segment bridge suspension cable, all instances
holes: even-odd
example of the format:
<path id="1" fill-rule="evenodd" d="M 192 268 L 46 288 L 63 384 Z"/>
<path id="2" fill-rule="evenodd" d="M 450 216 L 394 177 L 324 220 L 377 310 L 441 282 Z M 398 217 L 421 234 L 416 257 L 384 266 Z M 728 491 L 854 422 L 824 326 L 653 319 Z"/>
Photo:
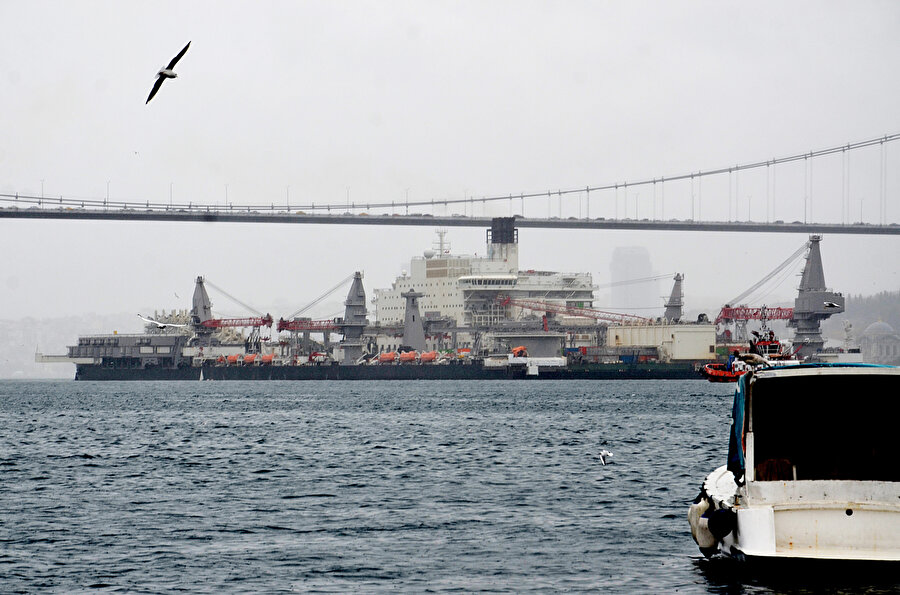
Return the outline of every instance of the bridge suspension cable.
<path id="1" fill-rule="evenodd" d="M 147 201 L 112 201 L 108 199 L 53 198 L 32 195 L 0 193 L 0 202 L 11 203 L 20 201 L 29 204 L 76 208 L 106 209 L 111 208 L 160 211 L 215 212 L 289 212 L 296 209 L 304 211 L 351 211 L 402 207 L 429 206 L 483 203 L 517 199 L 521 201 L 530 198 L 561 198 L 565 195 L 624 189 L 684 180 L 700 180 L 704 177 L 737 172 L 805 160 L 880 145 L 900 140 L 900 132 L 865 140 L 772 159 L 675 175 L 647 178 L 631 182 L 626 181 L 574 188 L 489 196 L 419 200 L 415 201 L 316 203 L 293 205 L 278 205 L 274 201 L 264 204 L 216 205 L 193 202 L 183 203 L 159 203 Z M 881 219 L 885 219 L 885 207 L 882 203 L 879 214 Z M 886 186 L 886 173 L 882 173 L 882 184 Z M 885 168 L 886 157 L 882 157 L 882 172 Z"/>

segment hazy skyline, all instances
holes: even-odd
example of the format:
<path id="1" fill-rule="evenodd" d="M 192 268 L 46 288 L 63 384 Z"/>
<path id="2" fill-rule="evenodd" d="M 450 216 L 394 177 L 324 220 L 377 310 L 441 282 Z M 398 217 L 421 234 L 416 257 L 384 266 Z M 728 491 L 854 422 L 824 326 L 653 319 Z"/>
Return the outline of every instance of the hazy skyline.
<path id="1" fill-rule="evenodd" d="M 899 5 L 890 1 L 853 3 L 614 2 L 218 2 L 131 4 L 0 1 L 0 19 L 9 26 L 0 40 L 0 192 L 139 200 L 249 203 L 401 201 L 538 191 L 674 174 L 802 152 L 900 131 L 895 102 L 900 93 Z M 6 257 L 0 277 L 2 319 L 187 307 L 194 277 L 202 274 L 255 308 L 286 316 L 356 270 L 364 270 L 367 295 L 390 284 L 412 257 L 431 247 L 433 229 L 377 227 L 0 220 L 0 247 Z M 804 235 L 520 230 L 521 268 L 592 272 L 596 284 L 607 284 L 612 250 L 618 246 L 646 246 L 655 273 L 684 272 L 685 308 L 711 311 L 764 276 L 806 240 Z M 826 280 L 837 292 L 867 294 L 900 288 L 897 237 L 830 236 L 821 243 Z M 821 164 L 809 184 L 812 220 L 840 221 L 844 193 L 853 219 L 877 220 L 880 204 L 877 150 L 855 156 L 846 175 L 839 157 Z M 802 220 L 805 188 L 800 169 L 779 169 L 778 191 L 769 197 L 764 173 L 743 177 L 731 209 L 722 180 L 704 186 L 702 209 L 707 217 Z M 593 197 L 592 217 L 638 208 L 638 215 L 686 218 L 691 214 L 690 188 L 666 188 L 665 208 L 643 189 L 625 197 Z M 900 142 L 887 148 L 887 222 L 900 222 Z M 483 253 L 485 230 L 453 228 L 448 236 L 456 252 Z M 157 72 L 190 40 L 190 49 L 152 102 L 144 104 Z M 772 302 L 793 299 L 795 279 L 773 291 Z M 507 215 L 508 204 L 488 206 L 488 214 Z M 539 201 L 526 208 L 544 216 L 549 206 Z M 231 312 L 235 307 L 214 298 L 216 308 Z M 578 215 L 576 201 L 562 215 Z"/>

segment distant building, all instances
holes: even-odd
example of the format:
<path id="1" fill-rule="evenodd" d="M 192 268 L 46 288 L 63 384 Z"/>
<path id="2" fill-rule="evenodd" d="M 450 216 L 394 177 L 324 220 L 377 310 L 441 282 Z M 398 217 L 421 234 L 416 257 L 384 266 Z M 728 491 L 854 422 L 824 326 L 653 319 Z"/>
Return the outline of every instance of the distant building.
<path id="1" fill-rule="evenodd" d="M 618 247 L 613 250 L 610 268 L 611 296 L 609 307 L 628 312 L 632 312 L 629 308 L 637 309 L 650 307 L 659 305 L 662 311 L 661 294 L 658 281 L 647 281 L 639 283 L 625 283 L 641 279 L 648 279 L 654 275 L 651 264 L 649 252 L 646 248 L 638 246 Z"/>
<path id="2" fill-rule="evenodd" d="M 895 365 L 900 364 L 900 335 L 887 323 L 879 321 L 867 326 L 859 342 L 864 361 L 869 363 Z"/>

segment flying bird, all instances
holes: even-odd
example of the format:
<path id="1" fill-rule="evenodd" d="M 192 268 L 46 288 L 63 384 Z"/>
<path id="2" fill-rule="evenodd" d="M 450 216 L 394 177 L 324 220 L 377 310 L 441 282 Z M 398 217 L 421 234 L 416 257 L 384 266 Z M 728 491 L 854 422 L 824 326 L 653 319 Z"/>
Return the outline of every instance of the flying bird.
<path id="1" fill-rule="evenodd" d="M 834 302 L 829 301 L 825 301 L 824 303 L 824 307 L 827 308 L 840 308 L 840 305 Z"/>
<path id="2" fill-rule="evenodd" d="M 145 105 L 155 96 L 165 79 L 170 78 L 176 78 L 178 75 L 173 70 L 178 61 L 181 59 L 188 49 L 191 42 L 189 41 L 185 47 L 173 58 L 165 68 L 160 70 L 157 74 L 157 79 L 145 103 Z"/>
<path id="3" fill-rule="evenodd" d="M 183 324 L 164 323 L 157 320 L 147 318 L 138 313 L 137 316 L 146 322 L 152 324 L 156 324 L 157 328 L 161 330 L 170 327 L 185 327 L 189 325 Z"/>

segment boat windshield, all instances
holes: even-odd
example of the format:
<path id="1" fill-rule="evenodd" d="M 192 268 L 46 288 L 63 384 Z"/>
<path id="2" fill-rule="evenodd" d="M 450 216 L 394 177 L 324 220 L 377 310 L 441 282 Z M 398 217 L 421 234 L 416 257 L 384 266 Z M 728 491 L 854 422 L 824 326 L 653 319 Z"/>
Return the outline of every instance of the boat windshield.
<path id="1" fill-rule="evenodd" d="M 900 481 L 900 465 L 897 458 L 895 433 L 897 421 L 893 413 L 897 401 L 896 376 L 878 375 L 820 375 L 799 377 L 757 378 L 752 390 L 750 426 L 754 434 L 755 479 L 759 481 L 834 480 Z"/>

